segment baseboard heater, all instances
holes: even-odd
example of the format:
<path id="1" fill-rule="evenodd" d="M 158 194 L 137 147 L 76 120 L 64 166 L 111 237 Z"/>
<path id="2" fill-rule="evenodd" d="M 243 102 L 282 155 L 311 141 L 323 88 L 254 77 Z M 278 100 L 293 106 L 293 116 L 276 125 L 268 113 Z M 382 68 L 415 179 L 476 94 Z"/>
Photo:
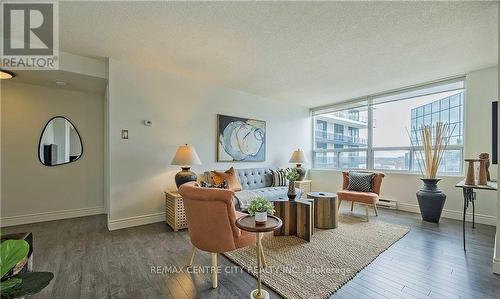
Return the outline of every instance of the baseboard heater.
<path id="1" fill-rule="evenodd" d="M 380 198 L 378 203 L 377 204 L 378 207 L 392 209 L 397 209 L 397 200 L 389 199 L 384 199 Z"/>

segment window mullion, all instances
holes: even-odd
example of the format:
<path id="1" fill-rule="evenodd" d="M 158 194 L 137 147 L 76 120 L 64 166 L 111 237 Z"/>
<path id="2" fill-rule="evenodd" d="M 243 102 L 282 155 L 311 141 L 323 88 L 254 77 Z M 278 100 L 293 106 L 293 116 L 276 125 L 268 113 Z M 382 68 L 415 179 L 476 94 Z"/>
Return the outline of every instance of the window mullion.
<path id="1" fill-rule="evenodd" d="M 373 154 L 374 156 L 373 147 L 373 113 L 372 98 L 368 98 L 368 139 L 367 162 L 367 169 L 372 170 L 374 169 L 374 161 Z"/>

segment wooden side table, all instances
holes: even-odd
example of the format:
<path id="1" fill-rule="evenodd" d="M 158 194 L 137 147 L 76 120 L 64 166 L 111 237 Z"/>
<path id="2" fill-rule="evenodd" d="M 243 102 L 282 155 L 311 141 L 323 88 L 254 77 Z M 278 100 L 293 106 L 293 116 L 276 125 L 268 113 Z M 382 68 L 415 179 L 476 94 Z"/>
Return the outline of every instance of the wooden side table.
<path id="1" fill-rule="evenodd" d="M 165 220 L 168 225 L 172 228 L 175 233 L 180 229 L 187 228 L 187 223 L 182 196 L 176 191 L 168 191 L 164 193 L 166 197 L 165 200 L 165 205 L 166 209 L 165 214 Z"/>
<path id="2" fill-rule="evenodd" d="M 244 216 L 236 220 L 235 225 L 241 229 L 249 232 L 253 232 L 257 234 L 256 241 L 257 269 L 257 276 L 258 280 L 257 289 L 253 290 L 250 294 L 250 298 L 261 299 L 269 299 L 270 297 L 268 292 L 262 289 L 261 276 L 261 264 L 263 260 L 262 254 L 263 254 L 261 241 L 262 233 L 269 232 L 279 229 L 282 225 L 281 219 L 277 217 L 268 215 L 267 223 L 256 225 L 254 216 Z"/>
<path id="3" fill-rule="evenodd" d="M 303 180 L 301 181 L 295 181 L 295 187 L 303 190 L 302 194 L 302 198 L 306 198 L 307 193 L 311 192 L 312 190 L 312 180 Z"/>
<path id="4" fill-rule="evenodd" d="M 314 222 L 316 228 L 327 229 L 338 228 L 338 209 L 337 196 L 335 193 L 321 192 L 311 192 L 307 194 L 308 198 L 314 198 Z"/>

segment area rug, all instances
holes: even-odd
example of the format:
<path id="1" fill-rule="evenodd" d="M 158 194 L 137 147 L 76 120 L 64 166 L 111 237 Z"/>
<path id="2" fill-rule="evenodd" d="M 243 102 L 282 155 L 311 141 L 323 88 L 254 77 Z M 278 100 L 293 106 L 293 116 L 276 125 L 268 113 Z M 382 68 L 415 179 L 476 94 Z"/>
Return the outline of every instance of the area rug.
<path id="1" fill-rule="evenodd" d="M 369 264 L 379 255 L 402 237 L 410 230 L 406 227 L 377 221 L 363 222 L 358 218 L 346 215 L 340 217 L 339 228 L 328 230 L 315 230 L 311 243 L 293 236 L 278 236 L 266 235 L 262 240 L 267 262 L 267 267 L 261 273 L 262 282 L 277 293 L 286 298 L 327 298 Z M 223 254 L 228 258 L 256 277 L 256 255 L 255 246 L 251 246 Z"/>

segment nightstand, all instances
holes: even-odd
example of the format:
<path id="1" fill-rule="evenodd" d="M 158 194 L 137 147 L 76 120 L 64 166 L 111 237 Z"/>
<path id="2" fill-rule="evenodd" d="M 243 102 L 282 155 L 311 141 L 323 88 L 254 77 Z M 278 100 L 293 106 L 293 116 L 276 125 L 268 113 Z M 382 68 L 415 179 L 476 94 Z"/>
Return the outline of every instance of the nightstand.
<path id="1" fill-rule="evenodd" d="M 307 198 L 307 193 L 311 192 L 312 190 L 311 186 L 312 184 L 312 180 L 303 180 L 301 181 L 295 181 L 295 187 L 303 190 L 302 194 L 302 198 Z"/>
<path id="2" fill-rule="evenodd" d="M 165 192 L 165 201 L 165 205 L 166 209 L 165 214 L 165 221 L 173 230 L 175 232 L 181 229 L 187 228 L 187 223 L 182 196 L 176 191 L 169 191 Z"/>

